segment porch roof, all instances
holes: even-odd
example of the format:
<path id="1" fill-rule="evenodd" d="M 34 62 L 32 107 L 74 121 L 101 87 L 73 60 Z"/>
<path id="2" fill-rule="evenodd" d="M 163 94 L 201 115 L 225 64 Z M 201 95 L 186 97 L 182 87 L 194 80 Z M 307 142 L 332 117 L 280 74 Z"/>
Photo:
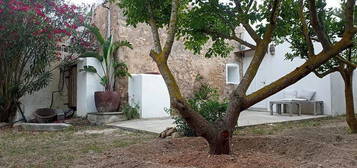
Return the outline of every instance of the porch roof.
<path id="1" fill-rule="evenodd" d="M 245 50 L 236 51 L 235 53 L 236 55 L 241 54 L 245 54 L 247 52 L 254 51 L 254 49 L 247 49 Z"/>

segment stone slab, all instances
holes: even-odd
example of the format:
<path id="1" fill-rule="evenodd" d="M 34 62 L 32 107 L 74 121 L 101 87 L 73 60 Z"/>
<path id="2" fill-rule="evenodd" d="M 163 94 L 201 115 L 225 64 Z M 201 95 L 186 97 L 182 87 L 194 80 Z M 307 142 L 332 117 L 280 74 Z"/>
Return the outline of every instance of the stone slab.
<path id="1" fill-rule="evenodd" d="M 9 124 L 4 122 L 0 122 L 0 128 L 8 126 Z"/>
<path id="2" fill-rule="evenodd" d="M 63 123 L 18 123 L 13 126 L 15 127 L 19 127 L 25 130 L 30 131 L 61 131 L 68 128 L 72 127 L 72 125 Z"/>
<path id="3" fill-rule="evenodd" d="M 88 113 L 87 118 L 92 125 L 103 125 L 115 122 L 122 121 L 126 120 L 126 119 L 125 115 L 121 112 L 102 112 L 100 113 Z"/>
<path id="4" fill-rule="evenodd" d="M 316 115 L 318 116 L 310 115 L 292 116 L 276 115 L 272 115 L 268 112 L 254 111 L 246 110 L 248 111 L 243 111 L 240 115 L 238 122 L 238 126 L 240 127 L 257 125 L 264 124 L 294 121 L 312 119 L 316 118 L 327 117 L 327 115 Z M 149 132 L 152 133 L 159 134 L 167 128 L 170 127 L 175 127 L 174 120 L 170 118 L 159 118 L 155 119 L 146 119 L 132 120 L 120 122 L 116 122 L 108 125 L 109 126 L 117 127 L 123 129 L 131 131 Z"/>
<path id="5" fill-rule="evenodd" d="M 119 129 L 104 129 L 102 130 L 89 130 L 76 132 L 75 135 L 84 135 L 99 134 L 108 135 L 113 133 Z"/>
<path id="6" fill-rule="evenodd" d="M 110 126 L 116 127 L 130 131 L 135 131 L 153 133 L 158 134 L 165 130 L 166 128 L 170 127 L 174 127 L 177 125 L 173 124 L 174 120 L 170 118 L 157 118 L 153 119 L 142 119 L 123 121 L 121 122 L 117 122 L 107 125 Z"/>

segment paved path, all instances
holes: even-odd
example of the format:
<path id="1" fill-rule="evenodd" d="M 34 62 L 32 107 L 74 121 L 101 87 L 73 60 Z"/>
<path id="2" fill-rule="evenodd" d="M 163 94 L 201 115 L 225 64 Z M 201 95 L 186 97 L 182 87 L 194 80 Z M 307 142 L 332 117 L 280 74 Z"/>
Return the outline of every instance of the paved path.
<path id="1" fill-rule="evenodd" d="M 247 111 L 243 111 L 239 117 L 238 126 L 247 126 L 263 124 L 272 123 L 291 121 L 310 119 L 315 118 L 325 117 L 328 115 L 320 115 L 316 116 L 310 115 L 295 116 L 275 115 L 277 114 L 272 115 L 268 112 Z M 108 124 L 110 126 L 116 127 L 129 130 L 135 131 L 141 131 L 155 133 L 160 133 L 168 127 L 172 127 L 176 126 L 173 123 L 174 120 L 169 118 L 161 118 L 157 119 L 142 119 L 136 120 L 124 121 Z"/>

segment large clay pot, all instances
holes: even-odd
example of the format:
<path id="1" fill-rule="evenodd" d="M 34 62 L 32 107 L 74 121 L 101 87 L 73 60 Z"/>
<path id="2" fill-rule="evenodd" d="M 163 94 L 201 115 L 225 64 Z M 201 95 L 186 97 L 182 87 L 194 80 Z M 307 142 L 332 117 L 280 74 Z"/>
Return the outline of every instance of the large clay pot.
<path id="1" fill-rule="evenodd" d="M 99 92 L 95 92 L 95 104 L 98 111 L 99 112 L 114 112 L 118 110 L 119 109 L 120 101 L 120 96 L 117 92 L 113 91 L 97 91 Z"/>

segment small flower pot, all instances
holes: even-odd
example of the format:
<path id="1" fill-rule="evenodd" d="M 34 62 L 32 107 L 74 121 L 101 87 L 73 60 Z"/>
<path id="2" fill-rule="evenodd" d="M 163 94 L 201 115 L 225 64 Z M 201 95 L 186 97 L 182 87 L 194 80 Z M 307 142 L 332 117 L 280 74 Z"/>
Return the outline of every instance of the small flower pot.
<path id="1" fill-rule="evenodd" d="M 97 91 L 99 92 L 95 92 L 95 104 L 98 112 L 115 112 L 119 109 L 120 101 L 120 96 L 117 92 L 113 91 Z"/>

